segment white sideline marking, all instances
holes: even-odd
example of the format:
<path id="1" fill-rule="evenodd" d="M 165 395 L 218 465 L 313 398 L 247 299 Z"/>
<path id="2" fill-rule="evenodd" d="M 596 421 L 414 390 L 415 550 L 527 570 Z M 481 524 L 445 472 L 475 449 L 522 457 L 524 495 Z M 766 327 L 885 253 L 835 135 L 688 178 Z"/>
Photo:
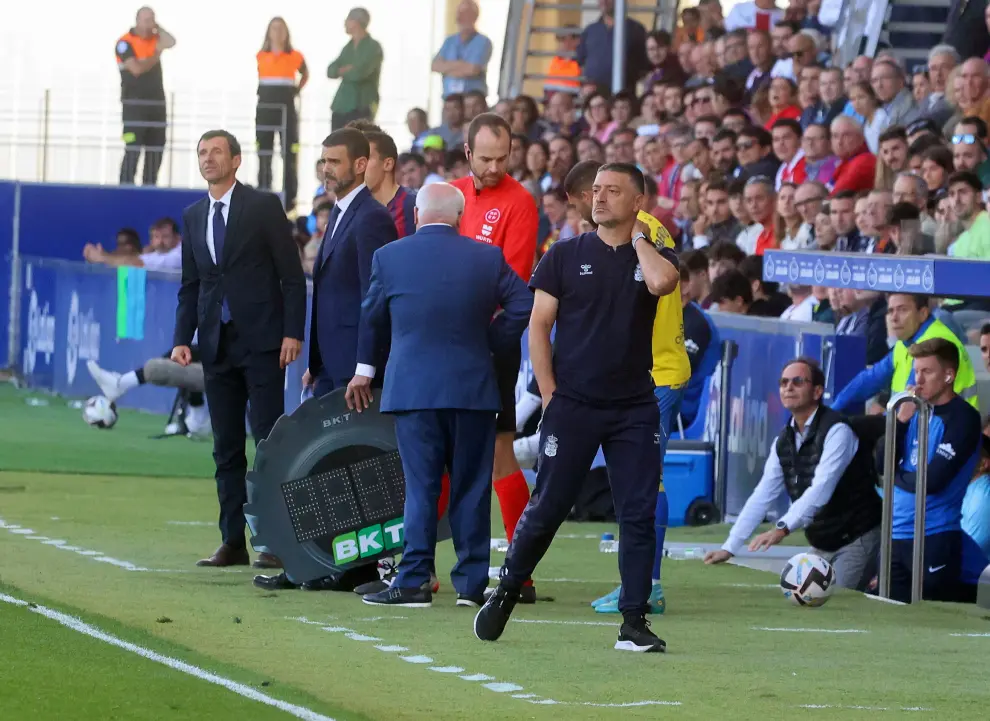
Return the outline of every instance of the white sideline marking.
<path id="1" fill-rule="evenodd" d="M 878 601 L 894 605 L 905 606 L 909 604 L 892 599 L 885 598 L 873 595 L 866 593 L 862 593 L 866 598 L 871 600 Z"/>
<path id="2" fill-rule="evenodd" d="M 518 691 L 522 691 L 524 687 L 511 683 L 500 683 L 496 682 L 494 683 L 489 683 L 483 684 L 483 687 L 497 693 L 504 693 Z"/>
<path id="3" fill-rule="evenodd" d="M 8 530 L 12 533 L 20 535 L 32 535 L 36 533 L 33 529 L 25 528 L 9 528 Z"/>
<path id="4" fill-rule="evenodd" d="M 953 637 L 960 637 L 981 638 L 990 637 L 990 633 L 950 633 L 949 635 Z"/>
<path id="5" fill-rule="evenodd" d="M 430 664 L 434 662 L 434 660 L 428 656 L 418 655 L 414 655 L 410 656 L 399 656 L 400 659 L 409 663 L 416 664 Z"/>
<path id="6" fill-rule="evenodd" d="M 810 709 L 832 709 L 855 710 L 888 711 L 888 710 L 909 711 L 932 711 L 932 708 L 922 707 L 882 707 L 859 705 L 842 705 L 820 704 L 806 704 L 797 706 L 797 708 Z"/>
<path id="7" fill-rule="evenodd" d="M 831 633 L 841 634 L 862 633 L 870 633 L 866 630 L 852 629 L 834 629 L 812 628 L 782 628 L 760 627 L 752 627 L 751 630 L 774 632 Z"/>
<path id="8" fill-rule="evenodd" d="M 373 622 L 395 620 L 408 620 L 408 617 L 404 616 L 375 616 L 373 617 L 362 618 L 356 619 L 360 621 Z"/>
<path id="9" fill-rule="evenodd" d="M 554 705 L 585 706 L 605 708 L 627 708 L 645 706 L 682 706 L 681 702 L 657 700 L 616 703 L 574 702 L 546 699 L 532 693 L 515 693 L 525 691 L 524 687 L 510 682 L 502 682 L 487 674 L 477 673 L 472 674 L 466 673 L 464 668 L 457 666 L 428 666 L 429 671 L 445 674 L 457 674 L 459 679 L 469 682 L 480 682 L 483 688 L 498 694 L 510 694 L 512 698 L 540 705 Z M 322 630 L 333 632 L 344 632 L 345 637 L 358 641 L 369 640 L 379 640 L 346 628 L 329 626 L 321 622 L 312 621 L 305 617 L 288 617 L 289 620 L 318 627 Z M 403 661 L 418 665 L 434 664 L 434 659 L 424 655 L 398 656 Z M 407 647 L 394 645 L 374 645 L 375 649 L 388 653 L 400 653 L 409 651 Z M 611 623 L 587 622 L 565 622 L 520 620 L 521 622 L 548 623 L 558 623 L 615 626 Z M 374 617 L 377 619 L 394 617 Z"/>
<path id="10" fill-rule="evenodd" d="M 28 535 L 30 536 L 25 536 L 26 540 L 33 540 L 42 541 L 49 540 L 48 537 L 44 536 L 36 535 Z"/>
<path id="11" fill-rule="evenodd" d="M 583 621 L 567 621 L 555 620 L 533 619 L 510 619 L 515 623 L 545 624 L 560 625 L 600 626 L 615 627 L 616 623 Z"/>
<path id="12" fill-rule="evenodd" d="M 305 721 L 335 721 L 330 717 L 320 714 L 310 709 L 280 700 L 245 685 L 212 673 L 204 669 L 123 640 L 102 631 L 78 618 L 38 605 L 30 605 L 29 610 L 56 622 L 65 627 L 90 637 L 212 684 L 220 686 L 240 696 L 278 709 Z M 28 602 L 0 593 L 0 601 L 19 606 L 28 606 Z"/>

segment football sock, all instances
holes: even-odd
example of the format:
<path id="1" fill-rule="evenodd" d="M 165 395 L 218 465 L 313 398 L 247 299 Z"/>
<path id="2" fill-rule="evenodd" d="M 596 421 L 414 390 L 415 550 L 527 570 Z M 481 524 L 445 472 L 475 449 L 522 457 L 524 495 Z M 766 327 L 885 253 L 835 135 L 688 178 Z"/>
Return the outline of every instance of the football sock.
<path id="1" fill-rule="evenodd" d="M 441 481 L 441 494 L 438 503 L 438 519 L 442 517 L 446 511 L 449 504 L 450 492 L 450 479 L 448 474 L 443 474 Z"/>
<path id="2" fill-rule="evenodd" d="M 143 367 L 137 370 L 128 372 L 120 376 L 118 383 L 118 387 L 121 395 L 132 389 L 137 387 L 145 382 Z"/>
<path id="3" fill-rule="evenodd" d="M 499 504 L 508 541 L 511 543 L 516 526 L 530 498 L 529 487 L 521 470 L 495 481 L 493 485 Z"/>
<path id="4" fill-rule="evenodd" d="M 665 491 L 661 490 L 658 493 L 655 510 L 655 524 L 656 546 L 652 577 L 653 581 L 659 581 L 661 577 L 661 567 L 663 555 L 663 548 L 668 521 L 669 511 L 669 507 L 667 495 Z"/>

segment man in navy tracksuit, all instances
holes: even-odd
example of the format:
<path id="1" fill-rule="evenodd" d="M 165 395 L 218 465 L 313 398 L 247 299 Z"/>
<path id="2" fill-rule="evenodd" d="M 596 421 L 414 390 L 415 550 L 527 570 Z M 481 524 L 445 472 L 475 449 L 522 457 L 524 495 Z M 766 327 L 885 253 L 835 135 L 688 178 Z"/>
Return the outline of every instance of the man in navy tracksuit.
<path id="1" fill-rule="evenodd" d="M 981 419 L 978 411 L 953 391 L 953 386 L 959 365 L 959 355 L 955 344 L 940 338 L 932 338 L 910 347 L 916 384 L 913 391 L 932 405 L 927 454 L 928 460 L 923 595 L 925 599 L 948 601 L 960 600 L 963 534 L 961 527 L 962 502 L 977 463 L 981 446 Z M 915 508 L 915 481 L 918 453 L 918 422 L 914 404 L 903 404 L 897 414 L 897 465 L 895 474 L 891 585 L 891 598 L 905 602 L 910 602 Z"/>
<path id="2" fill-rule="evenodd" d="M 677 258 L 669 248 L 658 248 L 632 229 L 645 200 L 644 177 L 634 165 L 608 163 L 599 170 L 593 189 L 593 216 L 599 230 L 552 244 L 529 282 L 536 294 L 529 332 L 530 356 L 544 405 L 537 486 L 517 527 L 497 587 L 474 620 L 476 637 L 493 642 L 500 636 L 517 601 L 522 584 L 529 579 L 573 505 L 599 446 L 604 450 L 621 537 L 619 563 L 623 589 L 618 603 L 623 619 L 615 649 L 637 651 L 664 651 L 666 645 L 650 631 L 646 620 L 655 548 L 654 509 L 662 471 L 658 410 L 651 373 L 653 328 L 659 296 L 674 292 L 679 279 Z M 556 354 L 551 351 L 550 331 L 556 322 Z"/>

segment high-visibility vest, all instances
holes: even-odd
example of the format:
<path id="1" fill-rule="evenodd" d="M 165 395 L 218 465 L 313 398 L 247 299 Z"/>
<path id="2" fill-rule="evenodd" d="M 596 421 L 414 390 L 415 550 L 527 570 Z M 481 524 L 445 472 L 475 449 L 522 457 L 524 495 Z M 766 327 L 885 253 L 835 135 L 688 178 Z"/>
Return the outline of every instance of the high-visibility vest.
<path id="1" fill-rule="evenodd" d="M 306 66 L 303 56 L 297 49 L 287 53 L 283 52 L 261 51 L 257 53 L 257 61 L 259 80 L 259 85 L 280 85 L 294 87 L 296 83 L 296 75 Z"/>
<path id="2" fill-rule="evenodd" d="M 968 352 L 953 332 L 937 318 L 929 326 L 913 343 L 917 343 L 934 338 L 940 338 L 953 342 L 959 353 L 960 362 L 954 385 L 954 392 L 961 396 L 975 408 L 979 409 L 975 373 Z M 891 351 L 894 370 L 891 386 L 891 393 L 897 393 L 905 390 L 913 369 L 913 360 L 909 353 L 909 347 L 899 340 Z"/>

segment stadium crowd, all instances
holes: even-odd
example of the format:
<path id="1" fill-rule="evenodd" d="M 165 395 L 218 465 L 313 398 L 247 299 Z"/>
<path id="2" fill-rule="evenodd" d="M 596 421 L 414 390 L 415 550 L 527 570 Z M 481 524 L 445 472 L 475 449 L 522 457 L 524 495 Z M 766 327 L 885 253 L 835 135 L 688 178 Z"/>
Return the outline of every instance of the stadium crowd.
<path id="1" fill-rule="evenodd" d="M 399 238 L 412 233 L 415 193 L 431 183 L 465 179 L 473 166 L 465 144 L 472 119 L 492 110 L 513 130 L 506 171 L 529 192 L 540 215 L 531 269 L 554 243 L 594 230 L 578 204 L 587 176 L 579 164 L 632 164 L 644 174 L 648 215 L 668 229 L 679 257 L 685 324 L 697 332 L 686 340 L 694 382 L 713 373 L 717 331 L 703 310 L 834 324 L 837 333 L 865 337 L 867 366 L 809 430 L 821 399 L 821 370 L 803 359 L 787 366 L 799 374 L 781 378 L 781 401 L 808 425 L 796 434 L 821 432 L 813 465 L 823 462 L 827 434 L 849 414 L 882 413 L 885 396 L 912 387 L 937 407 L 952 408 L 953 426 L 941 420 L 947 438 L 967 425 L 958 459 L 947 458 L 937 433 L 930 457 L 945 478 L 929 493 L 945 494 L 930 534 L 958 534 L 965 505 L 969 537 L 990 552 L 990 498 L 976 406 L 975 374 L 964 344 L 979 342 L 990 370 L 990 300 L 926 297 L 764 282 L 762 254 L 769 249 L 912 255 L 931 254 L 990 261 L 990 156 L 990 67 L 984 57 L 961 57 L 953 45 L 935 45 L 924 68 L 908 68 L 886 49 L 838 68 L 830 59 L 830 29 L 819 21 L 820 0 L 792 0 L 785 12 L 768 0 L 738 3 L 725 18 L 718 0 L 705 0 L 683 11 L 676 32 L 649 31 L 631 18 L 625 20 L 628 47 L 624 88 L 610 92 L 615 22 L 613 0 L 600 0 L 601 16 L 585 28 L 562 28 L 542 97 L 501 98 L 489 109 L 486 78 L 492 43 L 477 31 L 478 4 L 466 0 L 457 7 L 458 32 L 445 40 L 431 67 L 444 78 L 441 124 L 431 128 L 423 108 L 410 108 L 406 120 L 410 136 L 404 144 L 374 125 L 383 49 L 368 35 L 369 13 L 357 7 L 347 15 L 348 44 L 326 74 L 343 80 L 333 106 L 333 125 L 355 127 L 366 135 L 370 150 L 363 184 L 391 215 Z M 259 55 L 259 146 L 271 150 L 272 133 L 262 129 L 261 101 L 289 104 L 309 76 L 303 60 L 292 48 L 286 24 L 275 18 Z M 736 552 L 763 517 L 765 500 L 783 484 L 795 505 L 819 475 L 798 469 L 802 444 L 792 433 L 774 446 L 772 479 L 716 563 Z M 133 232 L 122 231 L 118 252 L 87 245 L 89 262 L 162 268 L 181 258 L 176 224 L 162 221 L 148 254 L 133 253 Z M 304 269 L 311 275 L 336 202 L 320 160 L 312 213 L 295 221 L 295 235 Z M 906 413 L 899 428 L 898 490 L 913 494 L 916 460 L 903 452 L 918 432 Z M 756 546 L 771 546 L 830 507 L 819 480 L 815 502 L 805 501 L 788 516 L 802 525 L 785 525 Z M 875 462 L 852 446 L 830 471 L 834 490 L 850 464 L 858 471 Z M 855 537 L 876 540 L 876 516 L 856 517 Z M 534 462 L 539 438 L 531 435 L 515 448 L 521 462 Z M 540 403 L 533 388 L 526 408 L 517 409 L 518 431 Z M 134 68 L 123 38 L 118 47 L 122 78 Z M 845 585 L 864 589 L 873 576 L 863 566 Z M 945 376 L 941 383 L 921 379 L 926 363 Z M 910 540 L 910 524 L 900 518 L 894 541 Z M 958 551 L 958 541 L 938 545 L 936 560 Z M 295 195 L 294 165 L 289 164 L 286 191 Z M 262 190 L 271 183 L 269 162 L 258 181 Z M 943 589 L 928 587 L 926 596 L 955 598 Z M 274 62 L 270 54 L 289 53 L 292 63 Z M 294 145 L 298 137 L 290 127 L 282 140 Z M 829 544 L 843 532 L 830 527 Z M 855 496 L 845 484 L 842 499 Z"/>

